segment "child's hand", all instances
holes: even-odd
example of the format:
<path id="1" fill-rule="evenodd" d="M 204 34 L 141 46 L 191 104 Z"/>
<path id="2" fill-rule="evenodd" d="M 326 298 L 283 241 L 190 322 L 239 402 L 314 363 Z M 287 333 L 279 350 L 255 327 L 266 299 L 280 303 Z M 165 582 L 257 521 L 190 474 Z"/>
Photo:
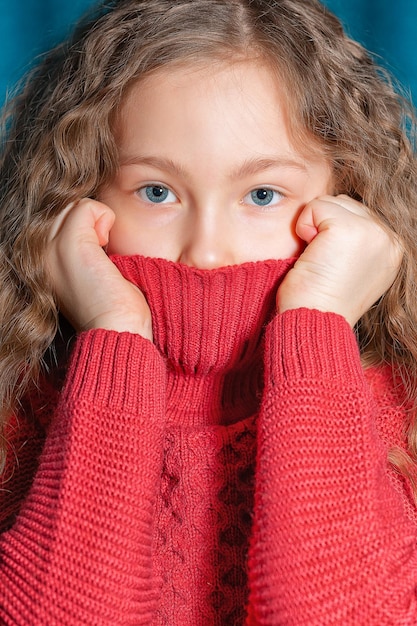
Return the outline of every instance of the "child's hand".
<path id="1" fill-rule="evenodd" d="M 105 204 L 89 199 L 83 199 L 77 205 L 68 207 L 57 217 L 50 235 L 48 253 L 48 265 L 54 288 L 57 295 L 61 310 L 77 331 L 98 328 L 136 333 L 152 340 L 152 329 L 151 314 L 145 298 L 139 289 L 123 278 L 119 271 L 109 259 L 102 247 L 108 243 L 108 235 L 114 221 L 114 214 Z"/>
<path id="2" fill-rule="evenodd" d="M 306 206 L 298 218 L 296 229 L 298 236 L 309 244 L 284 280 L 278 291 L 277 304 L 279 312 L 302 307 L 312 308 L 327 312 L 337 313 L 345 317 L 352 327 L 360 318 L 392 284 L 397 274 L 402 258 L 401 247 L 396 239 L 374 221 L 362 204 L 344 195 L 336 196 L 325 196 L 315 199 Z"/>

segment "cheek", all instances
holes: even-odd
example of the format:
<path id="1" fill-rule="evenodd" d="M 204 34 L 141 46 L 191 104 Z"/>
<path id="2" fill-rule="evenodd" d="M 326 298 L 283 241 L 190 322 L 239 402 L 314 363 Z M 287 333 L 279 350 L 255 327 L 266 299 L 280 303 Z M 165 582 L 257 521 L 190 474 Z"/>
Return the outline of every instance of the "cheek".
<path id="1" fill-rule="evenodd" d="M 142 238 L 139 237 L 139 229 L 127 219 L 116 214 L 116 219 L 109 235 L 109 242 L 107 248 L 108 254 L 131 255 L 138 254 L 142 254 L 141 249 L 141 242 Z"/>
<path id="2" fill-rule="evenodd" d="M 290 258 L 299 257 L 305 249 L 306 244 L 303 240 L 299 238 L 296 232 L 296 224 L 302 208 L 285 217 L 279 216 L 276 222 L 271 225 L 270 230 L 266 236 L 264 244 L 268 247 L 269 257 L 274 258 Z"/>
<path id="3" fill-rule="evenodd" d="M 109 235 L 109 241 L 106 252 L 110 255 L 115 254 L 129 256 L 139 255 L 149 257 L 157 257 L 175 261 L 177 256 L 178 240 L 178 236 L 174 229 L 167 227 L 159 227 L 145 219 L 130 219 L 126 214 L 117 216 L 117 213 L 115 223 Z"/>
<path id="4" fill-rule="evenodd" d="M 254 228 L 250 231 L 246 231 L 245 236 L 245 240 L 241 239 L 239 259 L 239 262 L 252 261 L 260 261 L 268 259 L 282 259 L 295 258 L 300 256 L 305 248 L 306 243 L 298 237 L 293 229 L 290 229 L 289 224 L 284 225 L 281 223 L 277 224 L 269 224 L 269 229 L 263 228 L 261 231 Z"/>
<path id="5" fill-rule="evenodd" d="M 107 253 L 110 255 L 124 255 L 129 254 L 128 250 L 130 246 L 128 242 L 123 238 L 118 230 L 114 226 L 110 233 L 109 238 L 109 242 L 107 246 Z"/>
<path id="6" fill-rule="evenodd" d="M 288 259 L 290 257 L 297 257 L 297 258 L 302 254 L 306 247 L 306 242 L 301 239 L 295 234 L 294 233 L 293 244 L 293 252 L 292 252 L 288 255 Z"/>
<path id="7" fill-rule="evenodd" d="M 276 258 L 290 258 L 299 257 L 302 253 L 305 248 L 306 244 L 296 235 L 295 231 L 289 231 L 285 236 L 284 233 L 279 233 L 275 240 L 274 245 L 276 252 Z"/>
<path id="8" fill-rule="evenodd" d="M 290 256 L 296 257 L 300 256 L 306 247 L 306 242 L 299 237 L 296 232 L 296 227 L 298 218 L 301 212 L 301 208 L 295 216 L 290 225 L 290 233 L 292 241 L 293 242 L 289 242 L 289 247 L 293 246 L 293 251 Z"/>

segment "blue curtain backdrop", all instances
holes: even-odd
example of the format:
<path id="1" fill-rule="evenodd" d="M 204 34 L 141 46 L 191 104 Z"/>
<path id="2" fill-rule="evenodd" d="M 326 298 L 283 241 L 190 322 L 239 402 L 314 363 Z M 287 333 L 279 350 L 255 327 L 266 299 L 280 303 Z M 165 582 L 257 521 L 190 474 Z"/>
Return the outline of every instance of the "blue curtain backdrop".
<path id="1" fill-rule="evenodd" d="M 417 105 L 417 48 L 415 43 L 417 27 L 417 0 L 337 0 L 325 0 L 326 4 L 341 18 L 349 33 L 381 58 L 384 63 L 411 94 L 413 100 Z M 95 0 L 17 0 L 13 3 L 8 0 L 0 0 L 0 103 L 4 101 L 5 96 L 36 56 L 61 39 L 70 29 L 74 21 L 93 4 Z"/>

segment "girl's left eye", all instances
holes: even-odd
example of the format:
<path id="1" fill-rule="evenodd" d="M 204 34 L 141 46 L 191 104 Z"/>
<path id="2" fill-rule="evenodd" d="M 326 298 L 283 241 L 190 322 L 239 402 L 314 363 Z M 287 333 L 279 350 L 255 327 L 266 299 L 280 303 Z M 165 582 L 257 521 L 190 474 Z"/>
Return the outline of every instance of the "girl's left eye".
<path id="1" fill-rule="evenodd" d="M 157 184 L 151 184 L 143 187 L 139 189 L 137 193 L 142 200 L 149 203 L 158 204 L 177 202 L 177 198 L 173 192 L 165 186 Z"/>
<path id="2" fill-rule="evenodd" d="M 247 204 L 254 205 L 262 207 L 277 204 L 284 196 L 279 192 L 270 188 L 262 187 L 253 190 L 246 195 L 243 200 Z"/>

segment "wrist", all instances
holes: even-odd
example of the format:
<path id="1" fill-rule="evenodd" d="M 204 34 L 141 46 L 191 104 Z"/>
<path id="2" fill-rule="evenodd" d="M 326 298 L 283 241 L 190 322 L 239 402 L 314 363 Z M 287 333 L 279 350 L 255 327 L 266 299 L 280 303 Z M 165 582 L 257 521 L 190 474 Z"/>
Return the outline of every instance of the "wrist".
<path id="1" fill-rule="evenodd" d="M 152 324 L 150 316 L 142 317 L 136 313 L 132 315 L 106 315 L 100 316 L 89 321 L 82 329 L 82 331 L 97 329 L 101 329 L 118 332 L 127 332 L 140 335 L 146 339 L 153 341 Z"/>

